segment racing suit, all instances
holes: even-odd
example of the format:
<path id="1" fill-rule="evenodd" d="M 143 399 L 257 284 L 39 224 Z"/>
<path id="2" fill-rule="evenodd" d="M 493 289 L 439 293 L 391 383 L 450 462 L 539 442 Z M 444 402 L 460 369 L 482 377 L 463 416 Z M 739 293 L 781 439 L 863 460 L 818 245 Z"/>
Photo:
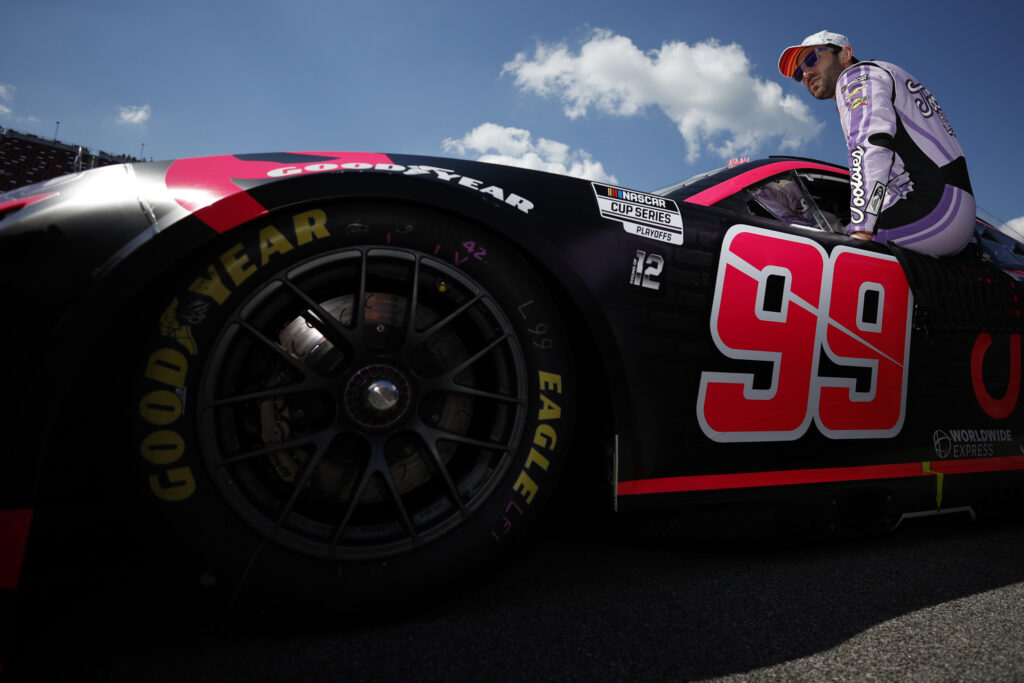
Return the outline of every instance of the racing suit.
<path id="1" fill-rule="evenodd" d="M 867 232 L 880 242 L 891 242 L 934 257 L 958 253 L 971 239 L 975 224 L 976 207 L 961 146 L 935 98 L 913 76 L 894 64 L 877 61 L 855 63 L 842 72 L 836 85 L 836 102 L 848 146 L 851 190 L 849 233 Z"/>

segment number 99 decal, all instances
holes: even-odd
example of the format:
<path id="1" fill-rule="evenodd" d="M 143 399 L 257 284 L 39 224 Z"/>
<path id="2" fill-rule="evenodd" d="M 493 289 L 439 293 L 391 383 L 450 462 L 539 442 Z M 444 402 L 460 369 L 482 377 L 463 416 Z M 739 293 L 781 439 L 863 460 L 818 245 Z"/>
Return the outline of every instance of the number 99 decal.
<path id="1" fill-rule="evenodd" d="M 806 238 L 736 225 L 727 234 L 723 243 L 709 328 L 716 346 L 728 358 L 759 362 L 771 372 L 758 382 L 753 372 L 702 372 L 696 414 L 703 433 L 718 442 L 776 441 L 795 440 L 806 432 L 812 420 L 827 438 L 886 438 L 899 434 L 905 415 L 912 295 L 900 264 L 891 256 L 845 247 L 834 248 L 830 258 L 821 245 Z M 832 370 L 825 374 L 819 367 L 823 354 Z"/>

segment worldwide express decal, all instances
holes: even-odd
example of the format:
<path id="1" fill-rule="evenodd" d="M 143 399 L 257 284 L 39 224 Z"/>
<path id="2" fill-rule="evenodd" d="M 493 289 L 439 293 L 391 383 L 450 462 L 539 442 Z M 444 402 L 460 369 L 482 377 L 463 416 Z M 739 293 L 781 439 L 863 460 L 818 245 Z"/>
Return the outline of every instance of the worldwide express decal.
<path id="1" fill-rule="evenodd" d="M 683 226 L 680 212 L 674 200 L 664 197 L 596 183 L 592 183 L 601 216 L 621 223 L 625 232 L 642 237 L 678 245 L 683 245 Z"/>

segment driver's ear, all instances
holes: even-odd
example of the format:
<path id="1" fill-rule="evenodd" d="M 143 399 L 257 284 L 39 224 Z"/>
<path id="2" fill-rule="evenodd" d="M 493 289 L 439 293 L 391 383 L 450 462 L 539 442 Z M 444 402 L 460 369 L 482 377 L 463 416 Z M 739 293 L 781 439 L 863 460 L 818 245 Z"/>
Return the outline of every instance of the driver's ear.
<path id="1" fill-rule="evenodd" d="M 838 54 L 840 64 L 844 65 L 849 65 L 852 61 L 853 55 L 851 46 L 844 46 Z"/>

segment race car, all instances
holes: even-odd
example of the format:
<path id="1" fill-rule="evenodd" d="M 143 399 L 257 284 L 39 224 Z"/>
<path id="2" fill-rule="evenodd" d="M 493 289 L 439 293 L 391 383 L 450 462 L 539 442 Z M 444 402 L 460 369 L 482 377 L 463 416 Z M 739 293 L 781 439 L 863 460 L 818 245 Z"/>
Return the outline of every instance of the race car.
<path id="1" fill-rule="evenodd" d="M 220 156 L 98 168 L 0 195 L 0 310 L 5 321 L 0 476 L 0 589 L 15 590 L 46 492 L 72 489 L 85 496 L 118 495 L 133 502 L 132 522 L 183 564 L 182 577 L 226 589 L 232 599 L 337 609 L 429 590 L 501 559 L 526 536 L 565 470 L 558 494 L 608 482 L 598 502 L 622 514 L 661 520 L 723 502 L 799 506 L 823 529 L 887 529 L 916 514 L 984 513 L 1019 494 L 1024 465 L 1021 346 L 1024 243 L 1005 225 L 979 219 L 975 241 L 957 257 L 937 258 L 846 236 L 850 174 L 841 166 L 788 156 L 740 162 L 655 192 L 469 160 L 391 154 L 329 151 Z"/>

